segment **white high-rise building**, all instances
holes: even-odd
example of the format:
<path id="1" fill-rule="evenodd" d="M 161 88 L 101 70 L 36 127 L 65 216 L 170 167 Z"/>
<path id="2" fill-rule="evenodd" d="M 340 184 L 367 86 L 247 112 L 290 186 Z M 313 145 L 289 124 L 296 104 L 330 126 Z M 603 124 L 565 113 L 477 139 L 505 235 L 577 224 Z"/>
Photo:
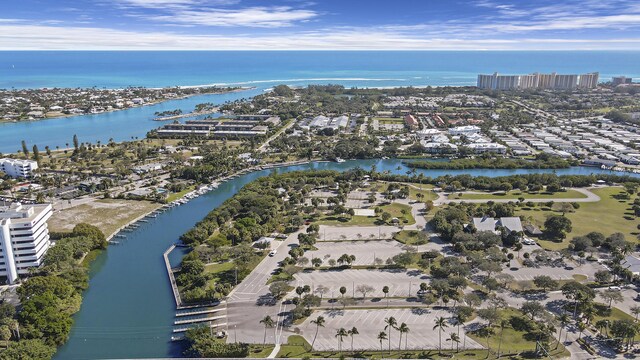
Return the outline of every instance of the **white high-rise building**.
<path id="1" fill-rule="evenodd" d="M 47 223 L 52 214 L 52 208 L 51 204 L 23 205 L 19 203 L 14 203 L 7 207 L 0 207 L 0 276 L 5 276 L 8 283 L 13 284 L 20 275 L 28 273 L 29 268 L 40 266 L 45 254 L 51 245 Z"/>
<path id="2" fill-rule="evenodd" d="M 0 171 L 6 174 L 11 177 L 16 178 L 29 178 L 33 176 L 33 171 L 38 168 L 38 162 L 31 160 L 22 160 L 18 159 L 2 158 L 0 161 Z"/>

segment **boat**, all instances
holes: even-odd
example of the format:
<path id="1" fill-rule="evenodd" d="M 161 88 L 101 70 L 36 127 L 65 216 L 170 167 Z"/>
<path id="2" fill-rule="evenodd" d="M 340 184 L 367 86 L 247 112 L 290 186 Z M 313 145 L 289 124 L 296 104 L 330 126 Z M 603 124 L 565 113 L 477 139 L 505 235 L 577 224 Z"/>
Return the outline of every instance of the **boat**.
<path id="1" fill-rule="evenodd" d="M 345 160 L 341 158 L 337 158 L 334 160 L 338 163 L 343 163 L 347 160 Z"/>

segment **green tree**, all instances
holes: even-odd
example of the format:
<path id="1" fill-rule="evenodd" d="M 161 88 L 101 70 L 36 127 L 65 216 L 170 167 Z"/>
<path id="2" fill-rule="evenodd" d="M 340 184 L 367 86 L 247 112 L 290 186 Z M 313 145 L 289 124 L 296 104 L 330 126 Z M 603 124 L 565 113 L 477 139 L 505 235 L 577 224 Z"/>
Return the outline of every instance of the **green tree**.
<path id="1" fill-rule="evenodd" d="M 324 327 L 325 321 L 324 317 L 322 316 L 318 316 L 315 320 L 311 320 L 311 324 L 312 324 L 316 325 L 316 331 L 311 345 L 311 349 L 313 352 L 313 347 L 317 337 L 319 330 L 320 327 Z"/>
<path id="2" fill-rule="evenodd" d="M 29 156 L 29 151 L 25 140 L 22 140 L 21 143 L 22 147 L 22 151 L 27 159 Z"/>
<path id="3" fill-rule="evenodd" d="M 264 334 L 263 345 L 267 344 L 266 343 L 267 328 L 273 328 L 275 325 L 274 320 L 268 315 L 261 320 L 260 319 L 260 323 L 264 325 Z"/>
<path id="4" fill-rule="evenodd" d="M 55 353 L 56 349 L 54 346 L 47 345 L 41 339 L 27 339 L 15 342 L 11 342 L 7 348 L 0 353 L 0 360 L 15 360 L 19 359 L 30 360 L 40 360 L 51 359 Z"/>
<path id="5" fill-rule="evenodd" d="M 385 325 L 384 329 L 388 331 L 389 337 L 389 344 L 388 349 L 390 354 L 391 348 L 391 337 L 390 335 L 392 330 L 396 328 L 397 324 L 397 320 L 392 316 L 384 319 L 386 325 Z"/>
<path id="6" fill-rule="evenodd" d="M 459 352 L 459 346 L 460 338 L 456 333 L 452 332 L 447 340 L 447 341 L 451 341 L 451 350 L 453 353 L 454 342 L 456 346 L 456 353 Z"/>
<path id="7" fill-rule="evenodd" d="M 387 335 L 386 332 L 383 331 L 378 334 L 377 339 L 378 339 L 380 343 L 381 351 L 383 351 L 383 341 L 387 339 Z"/>
<path id="8" fill-rule="evenodd" d="M 351 352 L 353 352 L 353 338 L 355 335 L 359 335 L 359 332 L 357 328 L 356 327 L 352 327 L 352 329 L 348 330 L 348 334 L 351 338 Z"/>
<path id="9" fill-rule="evenodd" d="M 40 161 L 40 155 L 38 147 L 34 143 L 33 148 L 33 160 L 35 160 L 39 165 Z"/>
<path id="10" fill-rule="evenodd" d="M 410 331 L 410 329 L 407 324 L 403 322 L 398 326 L 399 336 L 400 334 L 399 341 L 399 345 L 398 350 L 401 350 L 401 343 L 403 334 L 407 334 L 405 336 L 405 350 L 407 349 L 408 335 L 408 334 Z"/>
<path id="11" fill-rule="evenodd" d="M 348 336 L 348 331 L 343 328 L 337 329 L 335 337 L 338 338 L 339 342 L 338 343 L 338 350 L 341 354 L 342 351 L 342 348 L 343 338 L 347 336 Z"/>
<path id="12" fill-rule="evenodd" d="M 433 330 L 434 330 L 438 329 L 439 341 L 439 345 L 438 349 L 440 356 L 442 353 L 442 342 L 441 344 L 442 337 L 442 333 L 444 329 L 448 327 L 447 320 L 443 317 L 439 317 L 435 319 L 434 320 L 435 324 L 433 328 Z"/>
<path id="13" fill-rule="evenodd" d="M 567 233 L 572 231 L 572 223 L 570 219 L 564 216 L 556 215 L 551 215 L 546 219 L 544 224 L 545 230 L 545 235 L 553 239 L 564 239 Z"/>
<path id="14" fill-rule="evenodd" d="M 382 290 L 384 294 L 385 299 L 387 300 L 387 308 L 389 305 L 389 301 L 388 296 L 389 290 L 390 290 L 388 286 L 383 286 Z"/>
<path id="15" fill-rule="evenodd" d="M 73 142 L 74 150 L 76 150 L 77 151 L 79 147 L 79 142 L 78 138 L 76 134 L 74 134 L 73 137 Z"/>
<path id="16" fill-rule="evenodd" d="M 535 285 L 545 291 L 548 289 L 554 289 L 558 286 L 558 282 L 550 277 L 551 276 L 544 275 L 540 275 L 534 277 L 533 281 Z"/>

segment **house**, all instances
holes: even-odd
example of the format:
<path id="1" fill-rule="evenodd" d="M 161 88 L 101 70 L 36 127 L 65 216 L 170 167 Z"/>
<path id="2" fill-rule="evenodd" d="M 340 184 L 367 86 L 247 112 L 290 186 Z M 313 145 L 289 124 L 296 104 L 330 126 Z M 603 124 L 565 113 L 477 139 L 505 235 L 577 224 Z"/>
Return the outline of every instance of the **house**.
<path id="1" fill-rule="evenodd" d="M 475 228 L 478 232 L 489 231 L 498 234 L 499 232 L 497 229 L 500 227 L 504 227 L 509 233 L 513 231 L 518 233 L 523 232 L 523 228 L 519 217 L 507 217 L 495 218 L 483 217 L 481 218 L 473 218 L 473 224 Z"/>
<path id="2" fill-rule="evenodd" d="M 528 235 L 533 236 L 538 236 L 542 235 L 542 232 L 537 226 L 530 224 L 523 226 L 524 230 Z"/>

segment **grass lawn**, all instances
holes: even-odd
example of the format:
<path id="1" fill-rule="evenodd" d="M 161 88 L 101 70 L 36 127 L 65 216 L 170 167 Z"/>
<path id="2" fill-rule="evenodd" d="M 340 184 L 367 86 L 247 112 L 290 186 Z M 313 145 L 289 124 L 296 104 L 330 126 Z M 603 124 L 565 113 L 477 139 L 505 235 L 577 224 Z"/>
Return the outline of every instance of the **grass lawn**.
<path id="1" fill-rule="evenodd" d="M 569 190 L 555 193 L 545 192 L 524 192 L 516 190 L 517 191 L 503 192 L 471 193 L 462 193 L 461 197 L 457 192 L 448 196 L 449 199 L 477 200 L 484 199 L 512 199 L 516 200 L 521 197 L 528 199 L 550 199 L 548 200 L 559 199 L 576 198 L 581 199 L 587 197 L 583 194 L 574 190 Z"/>
<path id="2" fill-rule="evenodd" d="M 619 309 L 613 306 L 609 309 L 607 305 L 599 303 L 595 303 L 594 305 L 596 309 L 596 315 L 591 323 L 594 324 L 600 320 L 606 319 L 611 321 L 620 320 L 626 320 L 635 321 L 635 317 L 631 315 L 626 313 Z"/>
<path id="3" fill-rule="evenodd" d="M 428 238 L 426 237 L 420 241 L 419 238 L 419 230 L 403 230 L 396 233 L 393 238 L 395 240 L 404 244 L 413 245 L 422 245 L 428 243 Z"/>
<path id="4" fill-rule="evenodd" d="M 380 217 L 356 216 L 348 217 L 350 216 L 342 216 L 340 217 L 331 215 L 320 218 L 318 221 L 314 222 L 319 225 L 344 226 L 368 226 L 391 225 L 391 220 L 386 224 L 382 221 Z M 411 207 L 408 205 L 397 203 L 393 203 L 381 206 L 383 212 L 387 212 L 391 215 L 391 219 L 398 218 L 403 225 L 411 225 L 415 224 L 415 220 L 411 212 Z M 406 215 L 402 214 L 402 210 L 406 210 Z M 407 219 L 406 223 L 402 220 Z"/>
<path id="5" fill-rule="evenodd" d="M 338 358 L 342 355 L 347 358 L 352 357 L 356 358 L 379 359 L 387 358 L 398 359 L 449 359 L 453 358 L 474 360 L 478 359 L 486 359 L 487 354 L 487 350 L 474 350 L 455 352 L 448 350 L 450 347 L 449 343 L 445 344 L 443 339 L 443 350 L 441 355 L 435 350 L 411 350 L 403 351 L 393 350 L 390 352 L 386 351 L 359 351 L 354 354 L 348 351 L 348 340 L 344 345 L 345 351 L 341 353 L 335 352 L 311 351 L 311 346 L 301 335 L 291 335 L 287 343 L 282 345 L 280 351 L 277 355 L 277 358 L 300 358 L 306 356 L 313 358 Z M 560 358 L 570 355 L 568 351 L 561 345 L 558 349 L 552 352 L 552 356 Z M 505 336 L 502 347 L 503 357 L 506 352 L 507 345 L 505 344 L 507 334 L 505 329 Z M 510 359 L 523 359 L 525 358 L 516 355 L 508 357 Z M 529 343 L 530 350 L 535 347 L 535 343 Z"/>
<path id="6" fill-rule="evenodd" d="M 380 124 L 404 124 L 404 119 L 402 118 L 381 117 L 375 117 L 377 118 L 373 118 L 373 120 L 377 120 Z"/>
<path id="7" fill-rule="evenodd" d="M 508 354 L 517 354 L 534 350 L 536 346 L 535 341 L 526 340 L 523 336 L 526 332 L 518 331 L 509 326 L 504 328 L 502 336 L 501 351 L 505 357 Z M 500 333 L 501 331 L 499 327 L 494 327 L 494 334 L 489 337 L 488 340 L 492 352 L 496 352 L 500 341 Z M 510 319 L 513 316 L 519 316 L 523 314 L 515 309 L 510 308 L 501 311 L 501 317 L 506 320 Z M 561 343 L 557 350 L 551 351 L 551 355 L 555 358 L 562 358 L 571 354 L 567 351 Z M 485 347 L 487 344 L 487 338 L 483 337 L 480 337 L 473 333 L 469 333 L 467 335 Z M 552 350 L 555 346 L 555 340 L 550 343 L 553 345 Z M 484 355 L 486 356 L 487 352 L 485 350 Z"/>
<path id="8" fill-rule="evenodd" d="M 555 242 L 543 240 L 538 240 L 538 242 L 543 248 L 551 250 L 559 250 L 567 247 L 569 240 L 576 236 L 584 235 L 590 232 L 595 231 L 600 232 L 607 236 L 617 232 L 623 233 L 628 241 L 636 242 L 636 236 L 638 233 L 636 226 L 638 222 L 634 217 L 631 208 L 631 204 L 633 200 L 620 199 L 619 196 L 625 192 L 622 188 L 612 187 L 607 187 L 591 190 L 601 198 L 600 202 L 581 203 L 579 209 L 572 213 L 568 213 L 564 215 L 572 221 L 572 230 L 562 242 Z M 548 216 L 552 214 L 562 215 L 561 213 L 536 207 L 528 210 L 517 210 L 516 215 L 529 220 L 541 227 Z"/>
<path id="9" fill-rule="evenodd" d="M 160 207 L 160 204 L 147 201 L 126 200 L 114 199 L 103 199 L 55 211 L 53 215 L 48 222 L 50 231 L 63 232 L 71 231 L 76 224 L 81 223 L 87 223 L 98 227 L 107 237 L 131 221 Z"/>
<path id="10" fill-rule="evenodd" d="M 194 190 L 195 188 L 195 186 L 189 186 L 182 191 L 177 193 L 173 193 L 168 196 L 167 198 L 167 202 L 172 202 L 181 198 L 189 192 Z"/>

